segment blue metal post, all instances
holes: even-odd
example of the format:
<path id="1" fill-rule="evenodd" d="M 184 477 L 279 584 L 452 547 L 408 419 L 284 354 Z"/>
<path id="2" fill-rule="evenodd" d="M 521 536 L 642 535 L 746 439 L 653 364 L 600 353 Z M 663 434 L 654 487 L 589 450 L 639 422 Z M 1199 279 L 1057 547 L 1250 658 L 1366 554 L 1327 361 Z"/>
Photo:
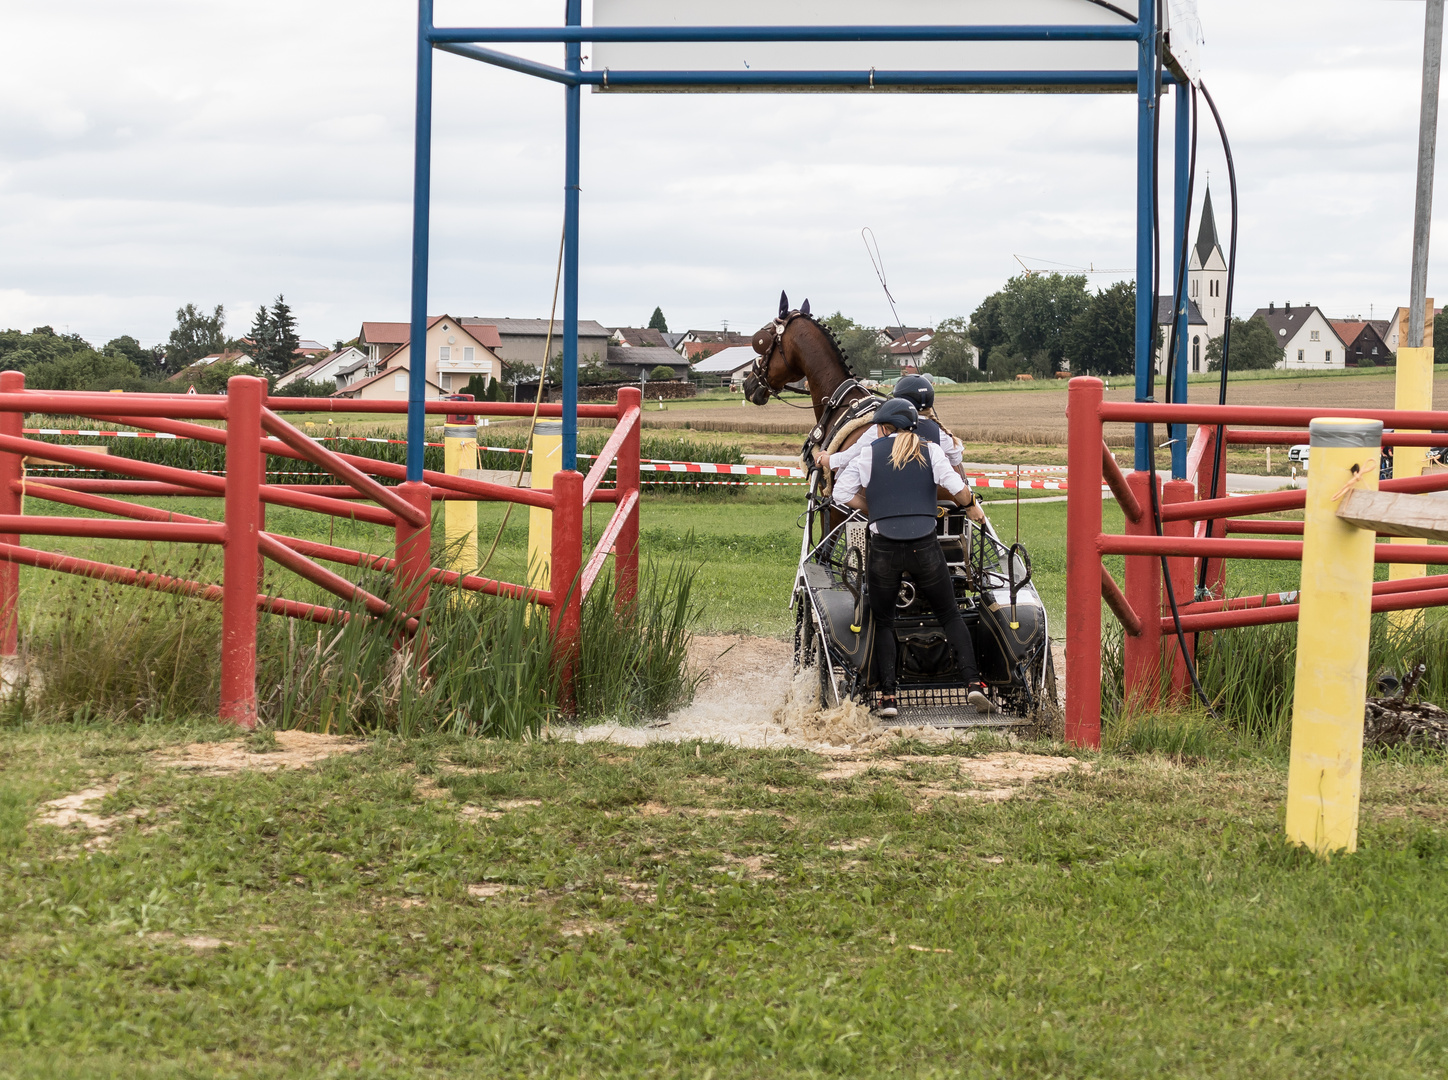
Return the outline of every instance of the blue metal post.
<path id="1" fill-rule="evenodd" d="M 1188 311 L 1190 306 L 1189 287 L 1181 262 L 1189 214 L 1190 122 L 1190 86 L 1180 82 L 1172 89 L 1176 99 L 1175 120 L 1173 290 L 1177 281 L 1182 281 L 1182 292 L 1176 316 L 1177 343 L 1173 400 L 1180 403 L 1187 402 L 1189 339 Z M 1186 478 L 1186 424 L 1177 424 L 1170 427 L 1171 449 L 1171 474 L 1174 479 Z"/>
<path id="2" fill-rule="evenodd" d="M 433 0 L 418 0 L 417 80 L 416 94 L 412 260 L 406 477 L 408 481 L 421 482 L 423 474 L 425 441 L 426 355 L 426 337 L 430 212 L 430 156 L 432 97 L 432 45 L 429 37 L 433 20 Z"/>
<path id="3" fill-rule="evenodd" d="M 1156 102 L 1155 67 L 1156 32 L 1154 3 L 1138 4 L 1138 27 L 1139 33 L 1137 79 L 1138 110 L 1137 141 L 1137 223 L 1135 369 L 1136 401 L 1144 400 L 1150 395 L 1155 339 L 1154 250 L 1153 224 L 1155 197 L 1153 167 L 1153 131 Z M 1138 470 L 1149 469 L 1151 448 L 1146 424 L 1138 423 L 1135 428 L 1134 466 Z"/>
<path id="4" fill-rule="evenodd" d="M 563 403 L 562 469 L 576 469 L 577 435 L 579 237 L 579 172 L 581 105 L 581 87 L 577 84 L 565 86 L 566 117 L 565 152 L 565 232 L 563 278 L 564 311 L 563 316 Z M 565 70 L 574 73 L 581 71 L 581 45 L 576 41 L 565 45 Z M 567 0 L 566 25 L 580 26 L 582 0 Z"/>

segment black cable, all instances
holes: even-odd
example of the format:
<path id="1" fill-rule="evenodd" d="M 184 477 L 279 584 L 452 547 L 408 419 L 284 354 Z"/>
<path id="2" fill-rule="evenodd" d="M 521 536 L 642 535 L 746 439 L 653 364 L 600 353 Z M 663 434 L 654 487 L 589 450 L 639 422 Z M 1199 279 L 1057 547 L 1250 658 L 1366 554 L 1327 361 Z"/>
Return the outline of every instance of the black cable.
<path id="1" fill-rule="evenodd" d="M 1224 302 L 1224 329 L 1222 341 L 1219 393 L 1219 405 L 1226 405 L 1230 353 L 1229 349 L 1232 324 L 1232 306 L 1238 243 L 1238 190 L 1233 156 L 1222 119 L 1209 91 L 1204 82 L 1200 86 L 1202 95 L 1210 109 L 1220 136 L 1228 169 L 1231 219 L 1227 280 Z M 1223 462 L 1225 425 L 1219 424 L 1216 430 L 1210 497 L 1217 498 Z M 1200 597 L 1206 589 L 1208 558 L 1202 557 L 1197 585 L 1197 593 Z M 1211 538 L 1215 519 L 1207 519 L 1204 537 Z"/>
<path id="2" fill-rule="evenodd" d="M 1110 11 L 1120 16 L 1129 22 L 1134 23 L 1138 21 L 1137 17 L 1129 12 L 1105 0 L 1086 0 L 1086 2 Z"/>
<path id="3" fill-rule="evenodd" d="M 1159 159 L 1162 55 L 1158 36 L 1155 54 L 1155 91 L 1152 156 L 1153 207 L 1153 234 L 1152 332 L 1149 354 L 1150 384 L 1154 392 L 1155 352 L 1160 264 Z M 1180 651 L 1194 690 L 1208 714 L 1217 717 L 1201 685 L 1192 653 L 1188 649 L 1166 555 L 1161 555 L 1160 566 Z M 1171 402 L 1178 315 L 1184 289 L 1190 218 L 1190 211 L 1184 224 L 1178 272 L 1174 274 L 1174 288 L 1171 312 L 1170 348 L 1166 356 L 1167 402 Z M 1158 491 L 1153 425 L 1147 425 L 1150 499 L 1154 529 L 1158 538 L 1165 534 Z M 1193 128 L 1188 178 L 1188 209 L 1194 180 L 1195 156 L 1195 95 L 1188 120 Z M 1158 20 L 1160 25 L 1161 0 L 1157 0 Z M 1185 84 L 1178 84 L 1178 93 L 1186 93 Z"/>

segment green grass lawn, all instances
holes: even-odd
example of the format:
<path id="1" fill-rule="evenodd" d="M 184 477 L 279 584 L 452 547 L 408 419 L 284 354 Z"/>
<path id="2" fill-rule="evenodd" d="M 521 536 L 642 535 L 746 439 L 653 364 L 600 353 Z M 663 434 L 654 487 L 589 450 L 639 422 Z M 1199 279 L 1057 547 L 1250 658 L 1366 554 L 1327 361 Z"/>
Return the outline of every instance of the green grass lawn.
<path id="1" fill-rule="evenodd" d="M 1448 780 L 1441 759 L 1372 760 L 1367 768 L 1361 851 L 1325 864 L 1282 847 L 1284 763 L 1270 756 L 1201 764 L 1078 754 L 1085 767 L 998 802 L 969 798 L 960 750 L 901 745 L 838 780 L 821 774 L 840 767 L 803 751 L 748 751 L 712 744 L 642 749 L 540 742 L 387 741 L 302 771 L 201 776 L 161 767 L 152 750 L 222 730 L 158 726 L 0 731 L 0 1073 L 14 1077 L 821 1077 L 1439 1077 L 1448 1067 L 1448 890 Z M 115 790 L 91 810 L 111 818 L 109 847 L 82 850 L 87 831 L 34 824 L 40 802 L 106 783 Z"/>

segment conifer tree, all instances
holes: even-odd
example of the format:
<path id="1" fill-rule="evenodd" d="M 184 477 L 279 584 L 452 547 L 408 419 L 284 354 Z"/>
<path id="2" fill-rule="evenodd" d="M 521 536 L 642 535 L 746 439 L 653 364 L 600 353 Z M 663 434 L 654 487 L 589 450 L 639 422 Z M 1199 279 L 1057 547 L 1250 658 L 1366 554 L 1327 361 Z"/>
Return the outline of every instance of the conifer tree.
<path id="1" fill-rule="evenodd" d="M 662 332 L 668 332 L 668 326 L 664 315 L 660 307 L 656 306 L 655 310 L 649 321 L 648 328 Z"/>

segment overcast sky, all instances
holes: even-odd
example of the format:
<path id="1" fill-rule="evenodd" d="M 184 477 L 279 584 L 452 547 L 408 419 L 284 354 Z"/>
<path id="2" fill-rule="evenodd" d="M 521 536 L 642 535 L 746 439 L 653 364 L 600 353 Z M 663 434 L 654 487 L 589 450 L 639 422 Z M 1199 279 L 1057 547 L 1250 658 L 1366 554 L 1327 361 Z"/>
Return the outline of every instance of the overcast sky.
<path id="1" fill-rule="evenodd" d="M 126 332 L 149 344 L 165 339 L 180 303 L 225 304 L 232 334 L 244 333 L 258 304 L 284 292 L 306 338 L 351 338 L 362 320 L 407 319 L 415 3 L 392 0 L 0 0 L 0 280 L 0 328 L 51 324 L 99 343 Z M 674 329 L 758 326 L 772 316 L 779 290 L 877 326 L 892 321 L 859 235 L 867 224 L 878 238 L 901 318 L 916 324 L 968 312 L 1020 268 L 1014 259 L 1110 269 L 1133 265 L 1134 98 L 1127 96 L 839 95 L 585 95 L 582 170 L 582 315 L 610 325 L 642 325 L 660 304 Z M 1424 4 L 1409 0 L 1201 0 L 1203 70 L 1232 136 L 1242 199 L 1237 309 L 1244 314 L 1270 301 L 1320 304 L 1332 315 L 1382 314 L 1407 301 Z M 547 316 L 562 216 L 562 88 L 442 54 L 437 58 L 431 311 L 464 316 Z M 439 1 L 439 24 L 558 23 L 563 3 Z M 1208 170 L 1225 242 L 1228 204 L 1225 166 L 1214 131 L 1202 125 L 1198 193 Z M 1429 293 L 1448 298 L 1448 204 L 1440 194 Z M 559 63 L 561 47 L 530 53 Z"/>

